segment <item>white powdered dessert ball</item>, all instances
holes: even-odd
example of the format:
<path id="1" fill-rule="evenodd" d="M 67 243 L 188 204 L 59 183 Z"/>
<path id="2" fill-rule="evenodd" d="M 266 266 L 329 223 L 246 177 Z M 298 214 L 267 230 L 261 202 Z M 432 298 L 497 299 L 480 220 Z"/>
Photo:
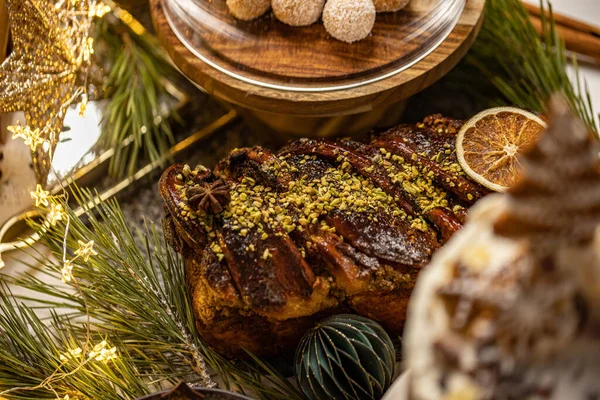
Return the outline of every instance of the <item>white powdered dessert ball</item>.
<path id="1" fill-rule="evenodd" d="M 369 35 L 374 25 L 376 17 L 376 11 L 372 0 L 328 0 L 324 8 L 322 17 L 324 25 L 329 34 L 338 40 L 350 43 L 363 39 Z"/>
<path id="2" fill-rule="evenodd" d="M 269 0 L 227 0 L 226 3 L 228 7 L 230 12 L 235 18 L 246 21 L 249 21 L 257 18 L 264 14 L 270 7 L 271 1 Z"/>
<path id="3" fill-rule="evenodd" d="M 272 0 L 271 6 L 276 17 L 283 23 L 293 26 L 304 26 L 313 24 L 318 20 L 322 13 L 325 2 L 325 0 Z"/>
<path id="4" fill-rule="evenodd" d="M 373 0 L 373 2 L 377 12 L 395 12 L 400 10 L 406 7 L 411 0 Z"/>

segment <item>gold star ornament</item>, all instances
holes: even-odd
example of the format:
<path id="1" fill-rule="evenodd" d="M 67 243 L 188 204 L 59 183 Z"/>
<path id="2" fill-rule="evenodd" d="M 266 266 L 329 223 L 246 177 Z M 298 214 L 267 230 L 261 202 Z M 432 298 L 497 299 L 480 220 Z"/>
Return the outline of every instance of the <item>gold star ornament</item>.
<path id="1" fill-rule="evenodd" d="M 90 256 L 95 256 L 99 254 L 94 250 L 94 244 L 95 244 L 93 240 L 88 242 L 87 243 L 80 240 L 78 240 L 78 242 L 79 248 L 75 251 L 75 255 L 82 258 L 84 262 L 88 261 Z"/>
<path id="2" fill-rule="evenodd" d="M 14 137 L 23 137 L 31 149 L 34 168 L 39 182 L 44 184 L 50 168 L 53 152 L 59 138 L 67 108 L 87 92 L 87 74 L 91 63 L 89 58 L 93 52 L 93 41 L 90 36 L 90 28 L 97 9 L 96 0 L 5 0 L 7 6 L 13 46 L 11 54 L 0 66 L 0 113 L 19 111 L 24 111 L 26 119 L 26 127 L 15 126 L 10 129 Z"/>
<path id="3" fill-rule="evenodd" d="M 36 185 L 36 190 L 31 192 L 30 192 L 32 199 L 35 203 L 35 207 L 48 206 L 49 204 L 50 194 L 49 192 L 44 190 L 42 186 L 39 184 Z"/>

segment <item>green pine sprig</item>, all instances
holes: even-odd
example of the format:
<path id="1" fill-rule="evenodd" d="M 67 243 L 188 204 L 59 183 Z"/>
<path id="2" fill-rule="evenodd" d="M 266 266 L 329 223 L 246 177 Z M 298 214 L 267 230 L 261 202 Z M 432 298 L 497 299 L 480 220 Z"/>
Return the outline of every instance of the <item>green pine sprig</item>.
<path id="1" fill-rule="evenodd" d="M 475 43 L 453 77 L 461 76 L 459 79 L 464 87 L 472 86 L 477 87 L 476 82 L 491 83 L 502 95 L 503 99 L 495 99 L 496 103 L 520 106 L 538 112 L 544 112 L 547 101 L 553 93 L 560 92 L 564 94 L 573 109 L 592 131 L 600 133 L 599 116 L 594 113 L 587 85 L 579 75 L 576 58 L 572 58 L 575 73 L 573 79 L 569 77 L 567 68 L 569 61 L 564 42 L 558 34 L 552 14 L 552 4 L 546 0 L 541 0 L 543 33 L 540 38 L 531 22 L 529 14 L 519 0 L 488 0 L 486 3 L 485 16 L 481 31 Z M 549 10 L 549 17 L 545 16 L 545 10 Z"/>
<path id="2" fill-rule="evenodd" d="M 120 357 L 107 363 L 85 358 L 93 346 L 91 340 L 83 340 L 76 332 L 78 331 L 64 315 L 60 316 L 52 311 L 50 321 L 40 319 L 34 309 L 16 300 L 5 283 L 0 283 L 0 394 L 0 398 L 26 400 L 53 399 L 105 399 L 132 398 L 148 393 L 150 386 L 146 384 L 139 373 L 126 357 Z M 94 335 L 91 339 L 101 342 L 104 338 Z M 71 354 L 68 350 L 81 349 L 81 353 Z"/>
<path id="3" fill-rule="evenodd" d="M 173 112 L 171 116 L 165 111 L 164 102 L 169 96 L 165 86 L 166 77 L 174 75 L 172 67 L 160 53 L 159 46 L 149 35 L 138 35 L 122 23 L 113 21 L 109 15 L 96 21 L 95 32 L 96 47 L 101 48 L 104 64 L 110 69 L 104 87 L 108 99 L 102 123 L 102 134 L 100 142 L 104 148 L 112 148 L 115 152 L 109 164 L 109 175 L 116 177 L 131 176 L 138 166 L 138 160 L 142 156 L 151 162 L 159 160 L 167 153 L 174 140 L 168 117 L 177 117 Z"/>
<path id="4" fill-rule="evenodd" d="M 142 231 L 132 231 L 115 200 L 97 205 L 94 212 L 88 210 L 83 219 L 77 218 L 62 200 L 56 199 L 67 210 L 70 216 L 47 231 L 45 238 L 54 256 L 50 259 L 38 253 L 34 255 L 41 267 L 27 266 L 36 270 L 36 274 L 25 274 L 17 278 L 3 277 L 12 284 L 19 285 L 36 295 L 20 298 L 35 305 L 38 310 L 62 308 L 70 320 L 77 320 L 78 324 L 68 323 L 68 327 L 81 342 L 91 333 L 89 327 L 80 321 L 92 320 L 91 331 L 95 337 L 106 337 L 118 343 L 122 358 L 145 380 L 159 386 L 183 380 L 208 386 L 215 380 L 221 382 L 223 388 L 249 393 L 261 399 L 302 400 L 301 396 L 292 384 L 266 363 L 255 358 L 253 362 L 235 363 L 217 354 L 204 343 L 196 331 L 190 296 L 186 286 L 183 262 L 180 257 L 165 246 L 151 223 Z M 67 249 L 65 256 L 69 259 L 80 246 L 80 242 L 94 241 L 94 250 L 99 253 L 85 261 L 77 258 L 72 271 L 73 279 L 71 285 L 48 285 L 47 281 L 55 281 L 61 277 L 63 249 Z M 91 198 L 91 193 L 79 191 L 73 194 L 79 204 L 86 204 Z M 84 394 L 93 388 L 77 387 Z M 7 386 L 0 375 L 0 388 Z M 205 366 L 213 373 L 208 376 Z M 0 354 L 0 364 L 5 360 Z"/>

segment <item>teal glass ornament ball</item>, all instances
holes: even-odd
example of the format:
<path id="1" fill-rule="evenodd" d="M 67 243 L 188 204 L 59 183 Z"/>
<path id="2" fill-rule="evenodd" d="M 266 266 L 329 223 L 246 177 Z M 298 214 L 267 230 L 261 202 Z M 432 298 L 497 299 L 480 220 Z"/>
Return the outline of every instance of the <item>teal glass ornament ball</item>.
<path id="1" fill-rule="evenodd" d="M 311 400 L 379 400 L 392 382 L 396 362 L 394 346 L 389 336 L 379 324 L 365 317 L 347 314 L 340 314 L 325 319 L 304 335 L 296 352 L 295 359 L 295 370 L 298 383 L 305 397 Z"/>

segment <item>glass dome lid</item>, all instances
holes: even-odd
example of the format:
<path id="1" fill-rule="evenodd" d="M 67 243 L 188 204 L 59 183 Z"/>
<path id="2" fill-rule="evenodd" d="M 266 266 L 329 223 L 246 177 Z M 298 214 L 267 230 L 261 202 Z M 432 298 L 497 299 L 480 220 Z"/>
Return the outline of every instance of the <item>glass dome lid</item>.
<path id="1" fill-rule="evenodd" d="M 277 20 L 270 11 L 254 21 L 240 21 L 230 15 L 224 0 L 162 0 L 168 23 L 179 40 L 197 57 L 210 66 L 232 77 L 260 87 L 299 92 L 320 92 L 353 88 L 373 83 L 399 73 L 411 67 L 432 52 L 447 38 L 461 16 L 466 0 L 412 0 L 405 9 L 393 13 L 378 13 L 375 25 L 370 35 L 361 41 L 350 43 L 338 41 L 328 34 L 320 21 L 305 27 L 291 27 Z"/>

